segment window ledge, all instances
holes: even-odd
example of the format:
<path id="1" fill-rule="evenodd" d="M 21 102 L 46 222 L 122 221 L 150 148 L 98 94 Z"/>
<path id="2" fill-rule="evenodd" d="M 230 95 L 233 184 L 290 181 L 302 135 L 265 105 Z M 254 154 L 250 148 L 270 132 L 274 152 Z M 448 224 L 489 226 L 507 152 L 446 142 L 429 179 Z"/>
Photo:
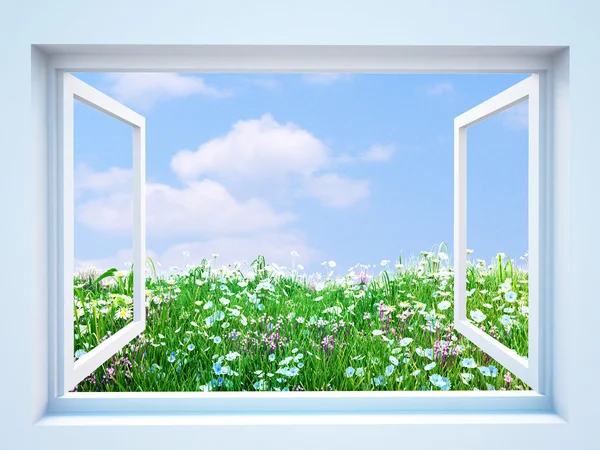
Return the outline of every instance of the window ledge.
<path id="1" fill-rule="evenodd" d="M 565 420 L 556 413 L 548 411 L 536 413 L 439 413 L 431 414 L 427 413 L 415 414 L 393 413 L 386 414 L 376 413 L 370 414 L 362 413 L 352 414 L 344 413 L 296 414 L 212 414 L 208 415 L 192 414 L 127 414 L 81 413 L 76 414 L 54 413 L 45 415 L 35 425 L 40 426 L 204 426 L 221 426 L 225 425 L 240 426 L 283 425 L 398 425 L 441 425 L 445 424 L 467 425 L 478 424 L 485 425 L 496 424 L 500 425 L 515 424 L 525 425 L 540 424 L 567 424 Z"/>

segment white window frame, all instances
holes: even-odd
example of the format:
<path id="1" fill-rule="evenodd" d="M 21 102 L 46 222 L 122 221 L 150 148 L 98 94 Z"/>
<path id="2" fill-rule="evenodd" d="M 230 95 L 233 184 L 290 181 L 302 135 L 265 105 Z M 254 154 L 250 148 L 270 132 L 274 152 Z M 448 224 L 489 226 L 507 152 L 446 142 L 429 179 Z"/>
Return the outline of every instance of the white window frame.
<path id="1" fill-rule="evenodd" d="M 136 47 L 118 49 L 101 46 L 70 46 L 48 45 L 39 47 L 50 54 L 47 67 L 49 112 L 48 116 L 49 148 L 51 156 L 49 193 L 55 192 L 59 182 L 57 166 L 60 138 L 53 130 L 57 130 L 56 99 L 60 77 L 66 72 L 102 72 L 121 71 L 198 73 L 221 72 L 384 73 L 531 73 L 539 75 L 543 110 L 549 115 L 553 103 L 542 100 L 554 95 L 548 87 L 553 68 L 552 57 L 557 48 L 548 48 L 528 53 L 517 48 L 494 51 L 494 47 L 482 48 L 480 52 L 471 48 L 450 51 L 439 48 L 433 52 L 423 48 L 377 47 L 337 48 L 332 57 L 331 48 L 244 47 L 240 46 L 183 48 L 171 47 L 136 54 Z M 316 414 L 322 418 L 316 423 L 326 423 L 326 416 L 337 422 L 332 412 L 403 414 L 442 412 L 464 415 L 486 412 L 493 422 L 506 420 L 521 423 L 557 423 L 562 420 L 554 413 L 551 386 L 551 361 L 552 349 L 550 335 L 551 315 L 544 305 L 550 305 L 550 301 L 540 303 L 540 330 L 540 337 L 545 354 L 540 356 L 540 372 L 544 375 L 540 380 L 537 392 L 496 391 L 406 392 L 300 392 L 278 393 L 263 392 L 215 393 L 61 393 L 57 386 L 57 309 L 60 291 L 52 284 L 49 299 L 50 316 L 49 391 L 45 424 L 73 423 L 74 414 L 93 411 L 92 416 L 104 423 L 116 414 L 134 414 L 141 411 L 171 415 L 176 413 L 231 414 L 251 413 L 267 415 L 285 411 Z M 541 153 L 540 168 L 545 172 L 540 178 L 540 219 L 552 220 L 547 203 L 551 201 L 549 184 L 552 174 L 552 153 L 545 137 L 552 131 L 542 121 L 541 148 L 548 150 Z M 540 295 L 550 299 L 552 267 L 548 261 L 540 272 Z M 56 229 L 59 209 L 55 198 L 50 200 L 50 229 Z M 58 239 L 50 243 L 52 261 L 59 261 L 60 243 Z M 550 228 L 539 228 L 539 242 L 551 242 Z M 56 267 L 50 267 L 50 282 L 56 279 Z"/>
<path id="2" fill-rule="evenodd" d="M 59 106 L 57 128 L 63 132 L 58 134 L 60 152 L 58 162 L 60 172 L 56 186 L 59 196 L 57 222 L 59 249 L 58 260 L 63 269 L 59 282 L 58 311 L 64 311 L 58 317 L 58 329 L 57 344 L 58 366 L 63 368 L 58 373 L 58 394 L 62 395 L 72 390 L 75 386 L 133 339 L 144 331 L 146 320 L 145 293 L 145 118 L 70 74 L 63 71 L 58 87 Z M 132 143 L 133 159 L 133 243 L 133 320 L 120 330 L 74 362 L 74 310 L 73 306 L 74 236 L 74 106 L 76 100 L 132 127 L 133 135 Z"/>
<path id="3" fill-rule="evenodd" d="M 538 73 L 525 79 L 455 118 L 454 123 L 454 313 L 455 329 L 536 391 L 539 387 L 538 363 L 540 343 L 539 324 L 539 252 L 540 222 L 539 218 L 540 198 L 540 181 L 539 170 L 541 125 L 539 96 L 540 82 Z M 528 272 L 529 286 L 528 357 L 524 358 L 472 324 L 467 317 L 466 275 L 467 269 L 467 156 L 468 128 L 484 120 L 519 104 L 528 100 L 528 129 L 529 133 L 528 152 Z"/>

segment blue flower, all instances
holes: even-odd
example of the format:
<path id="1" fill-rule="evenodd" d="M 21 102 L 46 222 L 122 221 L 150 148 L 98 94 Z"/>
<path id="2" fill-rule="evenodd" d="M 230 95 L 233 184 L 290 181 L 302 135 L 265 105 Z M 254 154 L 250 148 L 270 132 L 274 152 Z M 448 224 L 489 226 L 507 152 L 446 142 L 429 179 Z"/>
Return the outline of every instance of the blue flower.
<path id="1" fill-rule="evenodd" d="M 213 340 L 215 344 L 219 344 L 222 340 L 221 337 L 217 336 L 213 338 Z"/>
<path id="2" fill-rule="evenodd" d="M 433 359 L 434 355 L 433 349 L 425 349 L 424 352 L 424 354 L 427 358 L 432 359 Z"/>
<path id="3" fill-rule="evenodd" d="M 511 291 L 505 294 L 505 297 L 506 301 L 510 302 L 514 302 L 517 298 L 517 294 Z"/>
<path id="4" fill-rule="evenodd" d="M 425 370 L 427 371 L 432 369 L 437 365 L 435 364 L 437 363 L 433 362 L 429 364 L 424 367 L 424 371 Z"/>
<path id="5" fill-rule="evenodd" d="M 364 374 L 364 369 L 361 367 L 356 370 L 356 375 L 358 376 L 362 376 L 360 377 L 364 376 L 365 372 Z"/>
<path id="6" fill-rule="evenodd" d="M 395 366 L 393 365 L 388 365 L 385 370 L 386 375 L 389 376 L 393 373 Z"/>
<path id="7" fill-rule="evenodd" d="M 215 373 L 215 374 L 220 375 L 222 372 L 222 368 L 221 364 L 217 363 L 213 364 L 213 369 Z"/>
<path id="8" fill-rule="evenodd" d="M 482 367 L 479 367 L 480 372 L 485 376 L 491 376 L 491 372 L 489 368 L 485 366 L 480 366 Z"/>
<path id="9" fill-rule="evenodd" d="M 490 365 L 489 367 L 490 373 L 492 377 L 496 377 L 498 375 L 498 371 L 494 366 Z"/>
<path id="10" fill-rule="evenodd" d="M 465 358 L 461 360 L 461 366 L 468 368 L 475 368 L 477 367 L 477 363 L 475 362 L 473 358 Z"/>
<path id="11" fill-rule="evenodd" d="M 451 383 L 448 379 L 438 374 L 433 374 L 435 375 L 430 376 L 430 382 L 435 386 L 445 391 L 449 390 Z"/>
<path id="12" fill-rule="evenodd" d="M 273 353 L 269 355 L 268 358 L 270 362 L 274 361 L 275 359 L 275 353 L 274 355 Z"/>
<path id="13" fill-rule="evenodd" d="M 396 357 L 392 356 L 391 357 L 390 355 L 389 360 L 394 366 L 397 366 L 399 363 L 398 359 Z"/>
<path id="14" fill-rule="evenodd" d="M 441 311 L 446 310 L 449 308 L 450 308 L 451 304 L 449 301 L 445 300 L 438 304 L 438 309 L 443 310 Z"/>
<path id="15" fill-rule="evenodd" d="M 168 362 L 172 363 L 174 362 L 176 358 L 175 357 L 175 352 L 173 351 L 168 358 Z"/>
<path id="16" fill-rule="evenodd" d="M 193 351 L 195 347 L 194 344 L 189 344 L 187 347 L 188 351 Z"/>
<path id="17" fill-rule="evenodd" d="M 298 368 L 294 367 L 293 367 L 288 370 L 288 376 L 294 376 L 298 375 L 299 371 Z"/>
<path id="18" fill-rule="evenodd" d="M 345 373 L 346 377 L 352 377 L 354 375 L 355 371 L 355 369 L 354 368 L 350 366 L 351 367 L 347 367 L 347 370 L 346 368 Z"/>
<path id="19" fill-rule="evenodd" d="M 412 338 L 405 338 L 400 341 L 400 346 L 404 347 L 409 345 L 413 340 Z"/>
<path id="20" fill-rule="evenodd" d="M 483 322 L 486 318 L 486 315 L 483 313 L 478 309 L 470 312 L 470 315 L 473 320 L 478 323 L 479 323 Z"/>
<path id="21" fill-rule="evenodd" d="M 79 359 L 80 358 L 88 352 L 84 351 L 86 350 L 80 349 L 75 352 L 75 357 Z"/>

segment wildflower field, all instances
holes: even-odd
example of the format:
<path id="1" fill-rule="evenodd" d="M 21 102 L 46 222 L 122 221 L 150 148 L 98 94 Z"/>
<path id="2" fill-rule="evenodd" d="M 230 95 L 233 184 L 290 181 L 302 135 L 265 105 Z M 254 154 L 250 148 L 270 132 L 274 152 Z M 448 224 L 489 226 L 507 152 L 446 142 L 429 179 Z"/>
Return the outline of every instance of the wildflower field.
<path id="1" fill-rule="evenodd" d="M 335 261 L 323 262 L 323 273 L 306 275 L 293 258 L 292 269 L 268 263 L 260 256 L 252 263 L 217 267 L 218 255 L 197 265 L 158 275 L 154 263 L 149 259 L 146 283 L 147 326 L 144 332 L 73 389 L 77 392 L 190 391 L 325 391 L 394 390 L 508 390 L 529 388 L 453 329 L 453 273 L 446 247 L 442 245 L 408 262 L 382 261 L 380 266 L 356 265 L 342 275 L 334 276 Z M 502 254 L 490 263 L 480 260 L 470 260 L 467 275 L 468 315 L 473 323 L 522 356 L 527 356 L 528 301 L 528 276 L 526 258 L 520 266 Z M 131 321 L 133 272 L 112 269 L 102 274 L 90 269 L 75 274 L 75 360 Z"/>

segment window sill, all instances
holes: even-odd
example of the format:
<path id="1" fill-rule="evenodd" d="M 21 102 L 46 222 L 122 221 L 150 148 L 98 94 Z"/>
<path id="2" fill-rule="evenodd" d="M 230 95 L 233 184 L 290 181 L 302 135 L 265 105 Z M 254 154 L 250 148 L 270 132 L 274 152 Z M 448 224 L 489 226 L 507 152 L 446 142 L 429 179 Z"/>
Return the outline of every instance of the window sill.
<path id="1" fill-rule="evenodd" d="M 551 411 L 535 413 L 423 413 L 419 414 L 391 413 L 375 413 L 371 414 L 359 413 L 337 413 L 302 414 L 294 413 L 280 414 L 163 414 L 122 414 L 88 413 L 71 414 L 59 413 L 46 414 L 35 425 L 52 427 L 67 426 L 226 426 L 247 426 L 292 425 L 297 426 L 328 425 L 351 425 L 461 425 L 509 425 L 513 424 L 526 425 L 538 425 L 543 424 L 556 425 L 568 423 L 557 414 Z"/>

